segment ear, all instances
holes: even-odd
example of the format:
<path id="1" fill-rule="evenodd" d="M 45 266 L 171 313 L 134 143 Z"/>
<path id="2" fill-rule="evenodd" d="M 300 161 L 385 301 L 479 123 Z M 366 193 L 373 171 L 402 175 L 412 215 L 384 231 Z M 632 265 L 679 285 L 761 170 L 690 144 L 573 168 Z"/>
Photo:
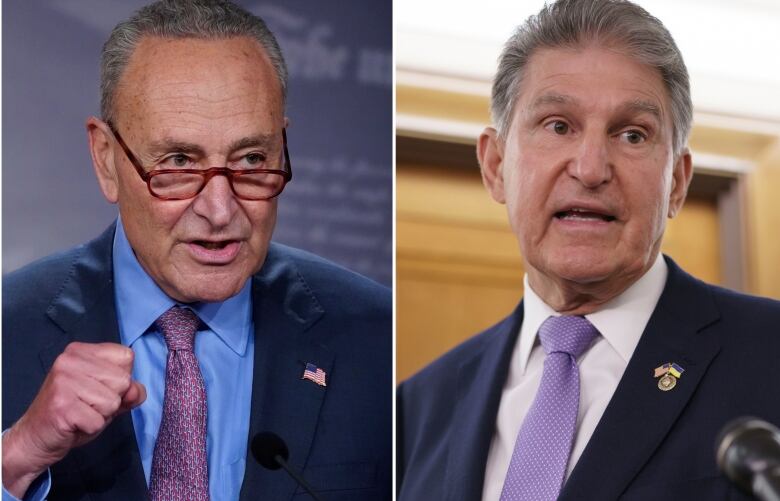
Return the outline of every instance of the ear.
<path id="1" fill-rule="evenodd" d="M 689 185 L 692 178 L 693 171 L 691 154 L 688 148 L 684 148 L 676 160 L 673 168 L 672 187 L 670 194 L 668 217 L 671 218 L 675 217 L 682 207 L 686 198 Z"/>
<path id="2" fill-rule="evenodd" d="M 500 203 L 505 203 L 505 198 L 503 172 L 504 143 L 495 128 L 491 127 L 487 127 L 479 137 L 477 147 L 477 155 L 480 166 L 483 183 L 491 195 L 494 200 Z"/>
<path id="3" fill-rule="evenodd" d="M 96 176 L 102 192 L 107 200 L 111 203 L 117 203 L 118 199 L 118 179 L 114 160 L 113 147 L 113 136 L 106 123 L 93 116 L 87 119 L 86 126 L 89 142 L 90 151 Z"/>
<path id="4" fill-rule="evenodd" d="M 290 126 L 290 122 L 289 117 L 285 116 L 284 119 L 284 123 L 283 127 L 286 128 L 288 128 Z"/>

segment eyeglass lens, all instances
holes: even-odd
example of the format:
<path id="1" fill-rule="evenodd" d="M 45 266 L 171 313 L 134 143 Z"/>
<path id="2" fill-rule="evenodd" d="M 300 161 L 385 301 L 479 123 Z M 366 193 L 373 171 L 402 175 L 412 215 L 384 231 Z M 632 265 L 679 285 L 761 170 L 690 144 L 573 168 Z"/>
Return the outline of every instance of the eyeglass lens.
<path id="1" fill-rule="evenodd" d="M 184 199 L 193 197 L 202 189 L 211 176 L 203 176 L 207 171 L 202 173 L 170 172 L 152 173 L 149 184 L 153 194 L 159 197 L 170 199 Z M 279 194 L 283 188 L 285 179 L 281 172 L 271 172 L 249 173 L 232 171 L 232 188 L 236 195 L 242 198 L 253 200 L 259 200 L 271 198 Z"/>

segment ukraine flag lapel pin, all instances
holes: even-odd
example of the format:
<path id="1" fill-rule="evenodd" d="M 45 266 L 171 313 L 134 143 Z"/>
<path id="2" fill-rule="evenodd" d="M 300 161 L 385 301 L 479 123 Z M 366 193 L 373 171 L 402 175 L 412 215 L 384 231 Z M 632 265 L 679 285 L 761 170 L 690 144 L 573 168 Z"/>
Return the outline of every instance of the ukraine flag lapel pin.
<path id="1" fill-rule="evenodd" d="M 663 391 L 670 391 L 676 386 L 677 381 L 685 370 L 679 365 L 670 361 L 654 369 L 654 378 L 660 378 L 658 382 L 658 388 Z"/>

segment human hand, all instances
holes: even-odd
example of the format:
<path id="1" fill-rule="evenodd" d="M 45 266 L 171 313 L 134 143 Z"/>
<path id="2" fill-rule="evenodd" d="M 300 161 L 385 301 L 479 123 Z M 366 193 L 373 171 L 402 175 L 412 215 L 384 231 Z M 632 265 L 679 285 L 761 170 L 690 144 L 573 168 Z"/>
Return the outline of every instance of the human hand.
<path id="1" fill-rule="evenodd" d="M 34 400 L 23 416 L 2 437 L 2 464 L 3 484 L 7 491 L 21 499 L 32 482 L 49 467 L 63 458 L 71 449 L 87 443 L 99 435 L 115 417 L 141 404 L 146 398 L 145 387 L 131 378 L 134 355 L 130 348 L 114 343 L 93 344 L 73 342 L 57 358 Z"/>

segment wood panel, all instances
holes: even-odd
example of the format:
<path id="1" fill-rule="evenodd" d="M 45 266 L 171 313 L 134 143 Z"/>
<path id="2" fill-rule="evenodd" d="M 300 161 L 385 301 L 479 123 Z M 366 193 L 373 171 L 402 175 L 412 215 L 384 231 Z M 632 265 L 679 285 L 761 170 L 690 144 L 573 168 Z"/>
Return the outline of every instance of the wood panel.
<path id="1" fill-rule="evenodd" d="M 780 195 L 780 137 L 764 153 L 760 158 L 756 169 L 749 178 L 749 212 L 750 216 L 749 237 L 751 253 L 750 279 L 751 291 L 757 294 L 780 299 Z"/>

